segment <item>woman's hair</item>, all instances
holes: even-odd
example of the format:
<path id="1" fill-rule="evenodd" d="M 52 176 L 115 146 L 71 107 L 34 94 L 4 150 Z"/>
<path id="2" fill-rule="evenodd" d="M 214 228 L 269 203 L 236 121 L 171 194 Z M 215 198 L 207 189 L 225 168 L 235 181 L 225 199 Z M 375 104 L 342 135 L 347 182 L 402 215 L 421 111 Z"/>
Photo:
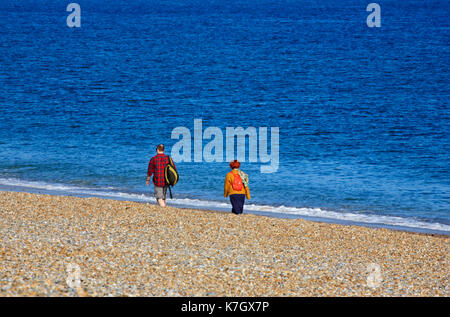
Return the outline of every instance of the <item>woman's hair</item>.
<path id="1" fill-rule="evenodd" d="M 236 160 L 232 161 L 230 164 L 230 168 L 232 169 L 241 167 L 240 166 L 240 162 Z"/>

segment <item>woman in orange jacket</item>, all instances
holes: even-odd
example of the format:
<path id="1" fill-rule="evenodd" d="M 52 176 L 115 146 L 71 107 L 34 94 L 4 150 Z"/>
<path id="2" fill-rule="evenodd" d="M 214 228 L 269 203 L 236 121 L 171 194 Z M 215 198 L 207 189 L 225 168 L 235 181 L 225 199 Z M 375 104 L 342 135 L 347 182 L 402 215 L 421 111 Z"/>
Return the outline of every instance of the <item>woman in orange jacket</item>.
<path id="1" fill-rule="evenodd" d="M 232 205 L 232 212 L 236 214 L 240 214 L 243 212 L 243 208 L 245 200 L 245 198 L 250 199 L 250 193 L 248 185 L 248 178 L 246 174 L 239 170 L 240 162 L 235 160 L 230 163 L 231 170 L 226 176 L 224 186 L 224 197 L 230 197 L 230 201 Z"/>

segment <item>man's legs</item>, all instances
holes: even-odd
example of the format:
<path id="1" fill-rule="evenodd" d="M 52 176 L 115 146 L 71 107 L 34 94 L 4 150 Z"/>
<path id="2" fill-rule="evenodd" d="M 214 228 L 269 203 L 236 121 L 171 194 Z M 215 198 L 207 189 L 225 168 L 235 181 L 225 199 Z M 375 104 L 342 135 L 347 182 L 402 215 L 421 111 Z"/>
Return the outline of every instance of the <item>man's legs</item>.
<path id="1" fill-rule="evenodd" d="M 154 186 L 155 198 L 156 198 L 159 205 L 159 206 L 164 207 L 166 206 L 166 198 L 167 186 L 162 187 Z"/>

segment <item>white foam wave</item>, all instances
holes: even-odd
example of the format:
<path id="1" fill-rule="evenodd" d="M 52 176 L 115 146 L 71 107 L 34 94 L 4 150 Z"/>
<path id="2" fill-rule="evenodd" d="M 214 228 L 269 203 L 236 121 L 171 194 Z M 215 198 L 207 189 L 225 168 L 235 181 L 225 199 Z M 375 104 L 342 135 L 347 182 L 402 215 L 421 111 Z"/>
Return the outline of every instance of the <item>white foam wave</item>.
<path id="1" fill-rule="evenodd" d="M 261 212 L 268 214 L 288 215 L 301 218 L 302 217 L 365 224 L 390 226 L 417 229 L 425 229 L 450 234 L 450 226 L 442 223 L 431 223 L 409 218 L 391 216 L 357 213 L 343 212 L 339 212 L 317 208 L 306 208 L 283 206 L 276 206 L 252 204 L 250 203 L 245 206 L 246 211 Z M 43 182 L 33 181 L 26 181 L 9 178 L 0 178 L 0 185 L 7 187 L 18 187 L 41 190 L 51 192 L 60 192 L 68 194 L 103 197 L 115 199 L 154 203 L 155 200 L 152 194 L 147 195 L 143 194 L 122 192 L 120 189 L 111 187 L 99 189 L 61 184 L 51 184 Z M 171 205 L 199 208 L 228 210 L 231 207 L 228 201 L 225 202 L 186 198 L 175 198 L 170 200 Z"/>

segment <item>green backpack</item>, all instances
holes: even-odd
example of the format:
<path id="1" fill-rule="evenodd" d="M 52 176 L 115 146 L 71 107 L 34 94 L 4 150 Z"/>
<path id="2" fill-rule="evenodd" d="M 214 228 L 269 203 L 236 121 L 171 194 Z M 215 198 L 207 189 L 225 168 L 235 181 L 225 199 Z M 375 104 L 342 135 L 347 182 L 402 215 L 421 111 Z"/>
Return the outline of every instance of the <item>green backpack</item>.
<path id="1" fill-rule="evenodd" d="M 168 163 L 165 167 L 164 172 L 164 176 L 166 184 L 169 188 L 170 196 L 171 200 L 173 198 L 171 190 L 171 186 L 172 187 L 177 183 L 179 179 L 179 175 L 173 163 L 172 159 L 169 155 L 168 158 Z"/>

